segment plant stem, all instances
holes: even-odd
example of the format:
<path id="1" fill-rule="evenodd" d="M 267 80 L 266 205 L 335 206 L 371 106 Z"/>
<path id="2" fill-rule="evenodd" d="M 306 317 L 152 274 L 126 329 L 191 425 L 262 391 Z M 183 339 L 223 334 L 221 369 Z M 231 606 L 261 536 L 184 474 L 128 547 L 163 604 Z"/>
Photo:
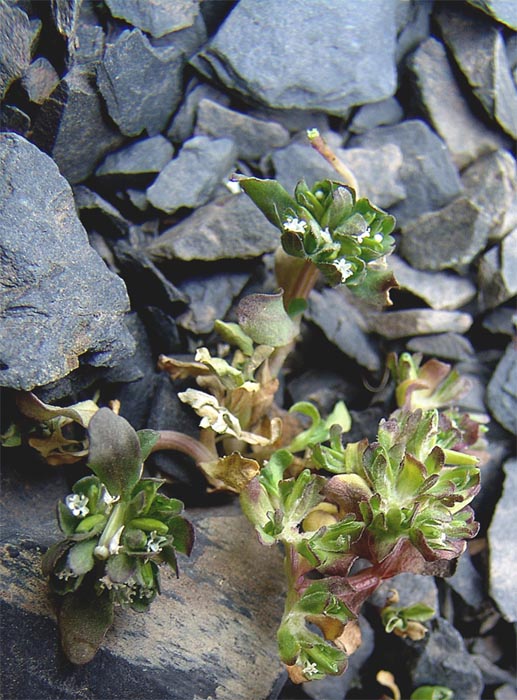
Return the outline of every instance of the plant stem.
<path id="1" fill-rule="evenodd" d="M 154 452 L 160 450 L 175 450 L 183 453 L 193 458 L 198 465 L 203 462 L 211 461 L 217 458 L 217 452 L 214 453 L 198 440 L 181 432 L 165 430 L 159 430 L 160 437 L 154 446 L 151 451 Z"/>
<path id="2" fill-rule="evenodd" d="M 309 134 L 309 139 L 311 146 L 321 154 L 332 166 L 336 171 L 336 172 L 342 176 L 344 184 L 350 187 L 358 194 L 358 184 L 354 175 L 351 171 L 335 154 L 318 132 L 317 134 Z"/>

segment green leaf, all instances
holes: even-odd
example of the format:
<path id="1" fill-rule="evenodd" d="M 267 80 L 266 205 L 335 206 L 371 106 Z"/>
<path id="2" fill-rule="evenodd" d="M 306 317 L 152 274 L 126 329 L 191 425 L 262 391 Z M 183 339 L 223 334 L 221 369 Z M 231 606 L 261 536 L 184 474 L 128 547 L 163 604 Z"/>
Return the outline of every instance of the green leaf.
<path id="1" fill-rule="evenodd" d="M 293 214 L 297 212 L 299 207 L 296 202 L 288 193 L 278 181 L 274 180 L 237 176 L 237 181 L 241 187 L 263 213 L 271 223 L 281 229 L 284 222 L 289 214 Z"/>
<path id="2" fill-rule="evenodd" d="M 388 269 L 376 268 L 367 265 L 365 269 L 365 273 L 358 283 L 354 284 L 347 284 L 348 287 L 358 298 L 363 299 L 374 306 L 381 308 L 392 305 L 389 293 L 391 289 L 395 289 L 399 287 L 398 283 L 392 271 Z"/>
<path id="3" fill-rule="evenodd" d="M 69 536 L 73 534 L 77 525 L 79 521 L 77 517 L 75 517 L 67 506 L 61 501 L 57 505 L 57 511 L 58 523 L 61 530 L 64 534 Z"/>
<path id="4" fill-rule="evenodd" d="M 168 521 L 169 533 L 172 535 L 174 548 L 179 552 L 188 556 L 190 556 L 194 542 L 194 530 L 192 524 L 184 518 L 179 516 L 175 516 Z"/>
<path id="5" fill-rule="evenodd" d="M 275 511 L 269 495 L 266 489 L 261 483 L 258 477 L 254 477 L 240 494 L 239 499 L 243 513 L 255 528 L 262 543 L 269 546 L 275 543 L 276 537 L 269 534 L 264 530 L 270 521 L 269 515 Z"/>
<path id="6" fill-rule="evenodd" d="M 253 341 L 242 329 L 237 323 L 226 323 L 217 319 L 214 325 L 214 329 L 221 337 L 225 341 L 231 345 L 236 346 L 247 356 L 251 356 L 253 352 Z"/>
<path id="7" fill-rule="evenodd" d="M 274 452 L 268 461 L 266 466 L 262 469 L 258 478 L 269 494 L 275 497 L 279 497 L 279 483 L 283 478 L 285 471 L 291 464 L 293 460 L 293 455 L 286 449 L 282 449 Z"/>
<path id="8" fill-rule="evenodd" d="M 307 446 L 325 441 L 328 437 L 328 428 L 325 421 L 323 421 L 316 407 L 309 402 L 301 401 L 293 405 L 289 410 L 290 413 L 297 412 L 308 416 L 312 420 L 312 425 L 306 430 L 301 432 L 295 437 L 287 448 L 290 451 L 294 453 L 304 450 Z"/>
<path id="9" fill-rule="evenodd" d="M 236 309 L 239 323 L 246 334 L 256 343 L 276 347 L 280 347 L 286 345 L 294 339 L 298 333 L 298 329 L 285 311 L 283 303 L 283 290 L 275 294 L 254 294 L 243 298 Z"/>
<path id="10" fill-rule="evenodd" d="M 325 420 L 325 425 L 329 430 L 333 425 L 337 425 L 341 428 L 342 432 L 349 432 L 352 424 L 352 420 L 349 412 L 344 402 L 342 401 L 338 401 L 329 415 Z"/>
<path id="11" fill-rule="evenodd" d="M 66 554 L 71 547 L 73 543 L 68 540 L 64 540 L 50 546 L 44 554 L 41 562 L 42 572 L 44 576 L 50 576 L 53 572 L 60 559 Z"/>
<path id="12" fill-rule="evenodd" d="M 83 427 L 87 428 L 92 417 L 98 410 L 98 406 L 94 401 L 88 400 L 80 402 L 69 407 L 58 407 L 46 404 L 33 394 L 29 392 L 19 392 L 16 397 L 16 402 L 19 409 L 24 415 L 38 422 L 43 422 L 59 416 L 67 417 L 78 423 Z"/>
<path id="13" fill-rule="evenodd" d="M 410 700 L 454 700 L 454 693 L 450 688 L 442 686 L 421 686 L 414 690 L 410 696 Z"/>
<path id="14" fill-rule="evenodd" d="M 303 520 L 310 510 L 323 500 L 323 496 L 321 491 L 325 483 L 325 478 L 312 473 L 307 468 L 300 473 L 296 479 L 290 479 L 280 483 L 280 491 L 284 505 L 285 519 L 292 525 L 297 525 Z"/>
<path id="15" fill-rule="evenodd" d="M 140 445 L 141 453 L 141 458 L 142 462 L 145 462 L 152 450 L 155 445 L 158 441 L 160 437 L 160 433 L 157 431 L 148 429 L 138 430 L 137 434 Z"/>
<path id="16" fill-rule="evenodd" d="M 73 664 L 82 665 L 92 660 L 113 621 L 113 605 L 111 597 L 107 591 L 97 597 L 92 590 L 85 591 L 81 589 L 64 597 L 59 613 L 59 624 L 62 647 L 67 657 Z"/>
<path id="17" fill-rule="evenodd" d="M 106 564 L 106 573 L 113 582 L 118 583 L 126 583 L 131 576 L 133 576 L 136 570 L 136 559 L 124 553 L 120 553 L 110 557 Z"/>
<path id="18" fill-rule="evenodd" d="M 89 438 L 90 444 L 88 465 L 92 470 L 106 486 L 112 496 L 120 495 L 122 499 L 127 498 L 140 478 L 142 470 L 142 456 L 139 439 L 136 432 L 126 420 L 107 408 L 100 408 L 89 423 Z"/>
<path id="19" fill-rule="evenodd" d="M 97 544 L 97 539 L 89 539 L 73 545 L 69 551 L 67 561 L 68 566 L 76 576 L 84 575 L 94 568 L 95 562 L 93 555 L 94 550 Z"/>

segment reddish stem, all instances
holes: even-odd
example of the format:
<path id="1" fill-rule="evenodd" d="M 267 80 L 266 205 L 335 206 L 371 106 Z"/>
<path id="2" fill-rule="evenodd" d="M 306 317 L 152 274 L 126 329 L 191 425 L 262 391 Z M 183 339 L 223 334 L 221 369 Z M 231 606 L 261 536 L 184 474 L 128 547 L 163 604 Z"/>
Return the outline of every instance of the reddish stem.
<path id="1" fill-rule="evenodd" d="M 204 445 L 198 440 L 182 433 L 176 431 L 160 430 L 160 437 L 152 449 L 152 453 L 159 450 L 175 450 L 183 453 L 193 458 L 198 465 L 203 462 L 212 461 L 217 457 Z"/>

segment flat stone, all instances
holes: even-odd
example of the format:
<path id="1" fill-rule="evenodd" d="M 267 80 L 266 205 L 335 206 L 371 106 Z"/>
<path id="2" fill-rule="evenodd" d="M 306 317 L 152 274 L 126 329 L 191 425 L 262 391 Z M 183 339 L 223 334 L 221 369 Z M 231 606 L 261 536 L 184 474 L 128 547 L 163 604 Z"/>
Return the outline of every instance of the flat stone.
<path id="1" fill-rule="evenodd" d="M 299 109 L 293 109 L 287 110 L 268 108 L 264 106 L 259 106 L 248 110 L 250 115 L 263 120 L 278 122 L 291 133 L 306 132 L 308 129 L 317 128 L 321 134 L 326 134 L 330 129 L 328 115 L 315 111 L 307 111 Z"/>
<path id="2" fill-rule="evenodd" d="M 105 41 L 105 35 L 101 26 L 79 22 L 76 33 L 76 47 L 74 57 L 74 63 L 80 65 L 95 67 L 101 62 L 104 53 Z"/>
<path id="3" fill-rule="evenodd" d="M 153 47 L 145 35 L 138 29 L 123 31 L 117 39 L 106 47 L 103 61 L 98 70 L 97 77 L 98 86 L 106 103 L 110 116 L 126 136 L 137 136 L 145 129 L 150 137 L 162 131 L 181 100 L 184 59 L 182 52 L 172 47 L 159 48 Z"/>
<path id="4" fill-rule="evenodd" d="M 512 622 L 517 621 L 517 600 L 515 596 L 515 555 L 511 543 L 515 543 L 517 536 L 517 522 L 515 518 L 515 504 L 517 496 L 517 459 L 509 459 L 504 465 L 505 478 L 502 496 L 498 502 L 488 532 L 489 550 L 490 554 L 489 567 L 490 593 L 505 619 Z"/>
<path id="5" fill-rule="evenodd" d="M 499 150 L 477 160 L 462 172 L 461 178 L 466 196 L 481 210 L 483 215 L 489 223 L 489 241 L 499 241 L 513 228 L 517 226 L 517 169 L 515 159 L 508 150 Z"/>
<path id="6" fill-rule="evenodd" d="M 45 57 L 39 57 L 30 64 L 22 79 L 22 85 L 30 101 L 36 104 L 41 104 L 48 98 L 59 82 L 59 76 L 50 62 Z"/>
<path id="7" fill-rule="evenodd" d="M 454 310 L 463 306 L 474 298 L 476 294 L 476 286 L 466 277 L 461 277 L 453 272 L 443 271 L 428 271 L 416 270 L 409 265 L 398 255 L 392 254 L 388 260 L 388 266 L 392 269 L 401 288 L 424 300 L 431 308 L 439 310 Z"/>
<path id="8" fill-rule="evenodd" d="M 413 338 L 407 342 L 407 349 L 411 352 L 420 352 L 429 357 L 435 357 L 443 359 L 457 361 L 469 359 L 475 355 L 475 351 L 469 340 L 463 336 L 455 333 L 440 333 L 442 334 Z"/>
<path id="9" fill-rule="evenodd" d="M 73 62 L 76 44 L 75 40 L 76 38 L 77 25 L 83 0 L 51 0 L 50 4 L 53 21 L 57 30 L 65 40 L 67 51 L 67 65 L 71 65 Z"/>
<path id="10" fill-rule="evenodd" d="M 224 197 L 199 208 L 182 222 L 164 232 L 148 248 L 151 258 L 157 262 L 176 259 L 185 260 L 213 260 L 256 257 L 276 249 L 279 244 L 279 232 L 262 214 L 245 194 L 237 194 Z"/>
<path id="11" fill-rule="evenodd" d="M 459 197 L 441 210 L 426 213 L 404 225 L 402 231 L 401 252 L 414 268 L 426 270 L 442 270 L 469 263 L 481 252 L 487 243 L 489 232 L 489 223 L 477 205 L 465 197 Z"/>
<path id="12" fill-rule="evenodd" d="M 494 694 L 495 700 L 517 700 L 517 690 L 512 680 L 512 683 L 506 683 L 500 686 L 496 689 Z"/>
<path id="13" fill-rule="evenodd" d="M 12 83 L 23 75 L 29 66 L 31 57 L 30 53 L 31 41 L 31 30 L 28 16 L 23 10 L 2 0 L 0 4 L 0 98 L 3 98 Z"/>
<path id="14" fill-rule="evenodd" d="M 117 238 L 121 236 L 125 236 L 129 230 L 129 223 L 120 213 L 117 208 L 112 205 L 97 193 L 83 185 L 79 185 L 74 188 L 74 194 L 75 204 L 80 216 L 82 222 L 88 230 L 95 230 L 102 231 L 103 235 L 108 238 Z"/>
<path id="15" fill-rule="evenodd" d="M 491 17 L 517 31 L 517 9 L 513 3 L 506 0 L 468 0 L 471 4 L 487 13 Z"/>
<path id="16" fill-rule="evenodd" d="M 213 331 L 215 320 L 224 318 L 231 305 L 233 300 L 242 290 L 250 278 L 250 272 L 219 271 L 214 274 L 205 274 L 201 276 L 195 276 L 178 285 L 182 293 L 186 295 L 189 300 L 188 310 L 177 319 L 178 325 L 197 334 L 207 334 Z"/>
<path id="17" fill-rule="evenodd" d="M 381 364 L 378 352 L 373 342 L 366 334 L 367 329 L 365 321 L 361 312 L 349 303 L 347 296 L 340 288 L 325 288 L 320 292 L 314 291 L 309 297 L 306 318 L 316 324 L 323 332 L 330 342 L 337 346 L 346 355 L 354 359 L 360 365 L 372 371 L 376 371 L 380 369 Z"/>
<path id="18" fill-rule="evenodd" d="M 353 402 L 358 393 L 357 385 L 352 381 L 345 378 L 341 372 L 320 368 L 307 370 L 300 375 L 288 380 L 287 385 L 288 394 L 292 402 L 309 401 L 315 405 L 323 416 L 330 414 L 336 403 L 346 397 L 348 402 Z"/>
<path id="19" fill-rule="evenodd" d="M 172 159 L 174 151 L 172 144 L 162 134 L 153 137 L 140 140 L 114 153 L 109 154 L 95 172 L 96 176 L 106 176 L 129 177 L 142 174 L 150 174 L 159 173 Z"/>
<path id="20" fill-rule="evenodd" d="M 229 176 L 234 167 L 237 153 L 234 142 L 230 139 L 225 138 L 215 139 L 205 136 L 197 136 L 186 142 L 179 153 L 161 172 L 155 181 L 146 191 L 147 198 L 154 207 L 168 213 L 172 213 L 182 207 L 196 208 L 208 202 L 223 179 Z"/>
<path id="21" fill-rule="evenodd" d="M 467 650 L 460 634 L 452 625 L 442 618 L 438 618 L 432 625 L 432 631 L 420 642 L 419 647 L 420 656 L 414 665 L 411 676 L 415 688 L 421 685 L 440 685 L 452 689 L 454 697 L 475 700 L 480 699 L 483 688 L 481 673 Z"/>
<path id="22" fill-rule="evenodd" d="M 401 573 L 382 583 L 379 587 L 368 600 L 368 603 L 379 608 L 383 608 L 386 604 L 390 596 L 390 590 L 395 589 L 400 597 L 396 607 L 406 607 L 418 603 L 422 603 L 434 609 L 438 616 L 439 604 L 438 589 L 435 580 L 433 576 L 419 576 L 409 573 Z"/>
<path id="23" fill-rule="evenodd" d="M 396 89 L 396 72 L 394 57 L 396 35 L 395 16 L 396 3 L 391 0 L 374 0 L 360 4 L 336 3 L 331 0 L 321 0 L 316 8 L 309 0 L 285 0 L 281 3 L 271 0 L 263 0 L 258 4 L 252 0 L 242 0 L 233 9 L 209 45 L 196 58 L 194 66 L 208 74 L 213 74 L 228 87 L 253 100 L 274 108 L 314 110 L 343 116 L 350 106 L 373 102 L 392 96 Z M 373 52 L 368 50 L 373 44 L 377 49 Z"/>
<path id="24" fill-rule="evenodd" d="M 197 116 L 198 105 L 204 99 L 208 99 L 224 106 L 230 103 L 229 97 L 212 86 L 207 84 L 201 83 L 195 79 L 189 83 L 186 89 L 184 99 L 173 118 L 167 132 L 167 137 L 174 143 L 183 143 L 189 139 L 193 134 L 194 130 L 194 126 Z"/>
<path id="25" fill-rule="evenodd" d="M 479 609 L 482 605 L 485 599 L 483 579 L 477 569 L 475 568 L 467 551 L 459 557 L 454 575 L 446 579 L 447 585 L 451 588 L 472 608 Z"/>
<path id="26" fill-rule="evenodd" d="M 363 105 L 358 109 L 348 127 L 348 130 L 353 133 L 360 134 L 377 127 L 381 126 L 392 125 L 402 121 L 404 114 L 401 106 L 395 97 L 391 97 L 378 102 Z"/>
<path id="27" fill-rule="evenodd" d="M 407 120 L 397 125 L 377 128 L 361 135 L 353 136 L 347 144 L 352 147 L 361 147 L 375 150 L 387 144 L 396 145 L 402 151 L 403 162 L 399 172 L 399 178 L 406 191 L 406 198 L 394 205 L 390 211 L 397 219 L 398 223 L 403 226 L 425 212 L 434 211 L 444 206 L 458 196 L 462 188 L 459 176 L 444 142 L 421 120 Z"/>
<path id="28" fill-rule="evenodd" d="M 13 105 L 7 104 L 5 103 L 0 106 L 0 132 L 13 132 L 25 137 L 31 129 L 31 119 L 24 111 Z"/>
<path id="29" fill-rule="evenodd" d="M 357 179 L 360 196 L 368 197 L 378 207 L 389 207 L 404 198 L 406 191 L 399 178 L 402 165 L 402 158 L 400 149 L 390 143 L 377 149 L 361 148 L 333 149 L 335 153 L 350 169 Z M 314 182 L 324 179 L 341 180 L 340 176 L 326 160 L 307 143 L 294 142 L 285 148 L 274 151 L 272 155 L 272 162 L 275 169 L 275 177 L 289 192 L 293 192 L 298 181 L 304 178 L 310 187 Z"/>
<path id="30" fill-rule="evenodd" d="M 505 307 L 500 307 L 488 314 L 483 320 L 482 326 L 491 333 L 513 336 L 516 330 L 517 322 L 517 313 L 515 308 Z"/>
<path id="31" fill-rule="evenodd" d="M 21 137 L 14 134 L 0 134 L 0 197 L 3 282 L 0 384 L 23 391 L 47 384 L 66 376 L 81 363 L 96 366 L 114 366 L 134 351 L 133 342 L 124 324 L 124 316 L 130 305 L 123 282 L 108 270 L 103 261 L 89 245 L 86 232 L 77 217 L 71 189 L 51 159 Z"/>
<path id="32" fill-rule="evenodd" d="M 63 175 L 73 184 L 83 181 L 93 172 L 96 166 L 106 153 L 117 148 L 122 141 L 121 133 L 105 118 L 102 100 L 92 82 L 91 75 L 88 69 L 78 66 L 69 71 L 48 99 L 42 106 L 34 125 L 33 140 L 36 145 L 51 155 Z"/>
<path id="33" fill-rule="evenodd" d="M 441 5 L 436 17 L 445 41 L 452 52 L 455 60 L 471 86 L 473 93 L 479 100 L 489 115 L 497 121 L 504 131 L 514 138 L 517 138 L 517 89 L 513 81 L 509 66 L 502 34 L 495 26 L 478 14 L 463 12 L 463 8 Z"/>
<path id="34" fill-rule="evenodd" d="M 419 335 L 424 335 L 449 332 L 456 333 L 465 333 L 471 327 L 473 320 L 469 314 L 456 311 L 446 311 L 430 309 L 409 309 L 411 310 L 392 311 L 372 314 L 369 323 L 369 329 L 389 339 L 401 338 Z"/>
<path id="35" fill-rule="evenodd" d="M 150 2 L 139 0 L 106 0 L 107 5 L 113 17 L 123 19 L 133 26 L 158 38 L 167 34 L 192 25 L 199 11 L 199 0 L 176 0 L 171 5 L 170 0 L 154 0 Z"/>
<path id="36" fill-rule="evenodd" d="M 502 240 L 501 244 L 492 248 L 483 255 L 479 262 L 478 273 L 479 303 L 482 310 L 491 309 L 509 300 L 517 294 L 517 228 Z"/>
<path id="37" fill-rule="evenodd" d="M 491 130 L 473 114 L 460 89 L 453 74 L 443 44 L 432 37 L 421 44 L 411 57 L 408 64 L 416 79 L 416 84 L 420 99 L 433 127 L 446 144 L 457 167 L 462 169 L 481 155 L 498 149 L 504 146 L 506 140 L 498 133 Z"/>
<path id="38" fill-rule="evenodd" d="M 396 10 L 398 33 L 397 37 L 396 58 L 397 65 L 401 65 L 404 58 L 421 43 L 427 39 L 431 33 L 430 22 L 431 14 L 433 7 L 433 0 L 419 0 L 415 2 L 399 3 Z"/>
<path id="39" fill-rule="evenodd" d="M 488 406 L 492 414 L 498 422 L 511 433 L 517 436 L 517 351 L 513 342 L 510 342 L 492 377 L 488 386 L 486 398 Z"/>
<path id="40" fill-rule="evenodd" d="M 199 103 L 197 114 L 196 129 L 195 134 L 202 134 L 217 138 L 225 137 L 233 139 L 236 145 L 238 157 L 247 160 L 257 160 L 276 148 L 281 148 L 287 145 L 290 139 L 289 132 L 279 124 L 260 120 L 227 108 L 209 99 L 202 99 Z"/>

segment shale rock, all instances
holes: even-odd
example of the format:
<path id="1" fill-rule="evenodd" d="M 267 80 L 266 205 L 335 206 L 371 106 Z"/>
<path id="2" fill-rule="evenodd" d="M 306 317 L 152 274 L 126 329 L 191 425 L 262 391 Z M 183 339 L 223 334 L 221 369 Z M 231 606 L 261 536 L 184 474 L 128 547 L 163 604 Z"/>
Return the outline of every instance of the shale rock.
<path id="1" fill-rule="evenodd" d="M 517 227 L 513 232 L 506 236 L 499 246 L 492 248 L 484 254 L 480 261 L 478 271 L 479 302 L 482 309 L 491 309 L 512 298 L 517 294 Z"/>
<path id="2" fill-rule="evenodd" d="M 116 238 L 127 235 L 129 228 L 129 223 L 120 213 L 116 208 L 97 193 L 83 185 L 80 185 L 74 188 L 74 195 L 76 207 L 83 223 L 88 230 L 96 230 L 101 231 L 107 238 Z"/>
<path id="3" fill-rule="evenodd" d="M 122 19 L 141 30 L 148 33 L 157 38 L 192 25 L 199 11 L 199 0 L 177 0 L 173 3 L 168 0 L 154 0 L 150 2 L 138 0 L 106 0 L 109 10 L 114 17 Z"/>
<path id="4" fill-rule="evenodd" d="M 401 121 L 404 115 L 402 108 L 395 97 L 391 97 L 381 101 L 363 105 L 356 112 L 348 128 L 350 132 L 360 134 L 380 126 L 392 125 Z"/>
<path id="5" fill-rule="evenodd" d="M 496 309 L 485 317 L 483 320 L 483 327 L 491 333 L 512 336 L 515 332 L 516 328 L 515 327 L 517 320 L 517 315 L 514 308 L 506 307 L 502 307 Z"/>
<path id="6" fill-rule="evenodd" d="M 45 57 L 40 57 L 31 63 L 24 75 L 21 82 L 29 100 L 34 103 L 40 105 L 49 97 L 59 82 L 59 76 L 50 62 Z"/>
<path id="7" fill-rule="evenodd" d="M 24 111 L 13 105 L 3 104 L 0 108 L 0 132 L 13 132 L 25 137 L 31 128 L 31 119 Z"/>
<path id="8" fill-rule="evenodd" d="M 31 29 L 29 19 L 26 13 L 18 7 L 12 5 L 4 0 L 0 0 L 0 98 L 3 98 L 12 83 L 23 75 L 29 66 L 30 60 L 31 38 Z"/>
<path id="9" fill-rule="evenodd" d="M 419 352 L 429 357 L 435 357 L 443 359 L 457 361 L 471 359 L 475 354 L 474 348 L 468 339 L 461 335 L 451 332 L 414 338 L 408 341 L 407 345 L 407 349 L 412 352 Z"/>
<path id="10" fill-rule="evenodd" d="M 242 0 L 233 9 L 209 45 L 195 58 L 194 65 L 207 74 L 213 74 L 228 87 L 236 90 L 248 98 L 274 108 L 315 110 L 344 116 L 349 107 L 393 96 L 396 88 L 396 72 L 394 58 L 396 33 L 395 18 L 396 3 L 391 0 L 376 0 L 365 3 L 336 3 L 331 0 L 321 0 L 317 6 L 307 0 L 285 0 L 281 3 L 271 0 L 263 0 L 258 4 L 252 0 Z M 374 43 L 377 49 L 373 52 L 368 49 Z"/>
<path id="11" fill-rule="evenodd" d="M 464 333 L 471 327 L 473 320 L 469 314 L 453 311 L 442 311 L 430 309 L 412 309 L 406 310 L 385 312 L 372 314 L 368 324 L 370 330 L 390 339 L 409 337 L 416 334 L 421 335 L 449 332 Z"/>
<path id="12" fill-rule="evenodd" d="M 510 342 L 502 358 L 499 363 L 487 389 L 487 403 L 493 415 L 498 422 L 510 432 L 517 436 L 517 350 L 513 342 Z"/>
<path id="13" fill-rule="evenodd" d="M 109 272 L 100 258 L 89 245 L 86 233 L 77 217 L 71 190 L 51 159 L 21 137 L 14 134 L 0 134 L 0 187 L 2 282 L 4 288 L 2 310 L 2 340 L 0 382 L 3 386 L 26 390 L 49 383 L 67 375 L 82 362 L 97 366 L 112 366 L 118 364 L 135 349 L 122 319 L 130 304 L 122 280 Z"/>
<path id="14" fill-rule="evenodd" d="M 115 153 L 110 153 L 96 171 L 96 176 L 113 176 L 126 179 L 139 175 L 159 173 L 169 162 L 173 158 L 174 149 L 168 140 L 160 134 L 134 143 Z"/>
<path id="15" fill-rule="evenodd" d="M 483 581 L 481 576 L 478 571 L 474 566 L 468 552 L 464 552 L 459 558 L 454 575 L 446 579 L 447 585 L 451 588 L 472 608 L 479 609 L 485 599 Z"/>
<path id="16" fill-rule="evenodd" d="M 468 0 L 474 7 L 479 8 L 498 21 L 512 28 L 512 29 L 517 30 L 517 9 L 513 3 L 505 0 L 483 0 L 483 2 L 479 2 L 479 0 Z"/>
<path id="17" fill-rule="evenodd" d="M 195 121 L 196 121 L 198 106 L 202 100 L 206 99 L 224 106 L 229 105 L 230 101 L 228 96 L 214 88 L 213 86 L 201 83 L 194 79 L 188 86 L 186 90 L 184 99 L 172 120 L 167 132 L 167 137 L 174 143 L 183 143 L 189 139 L 193 134 Z"/>

